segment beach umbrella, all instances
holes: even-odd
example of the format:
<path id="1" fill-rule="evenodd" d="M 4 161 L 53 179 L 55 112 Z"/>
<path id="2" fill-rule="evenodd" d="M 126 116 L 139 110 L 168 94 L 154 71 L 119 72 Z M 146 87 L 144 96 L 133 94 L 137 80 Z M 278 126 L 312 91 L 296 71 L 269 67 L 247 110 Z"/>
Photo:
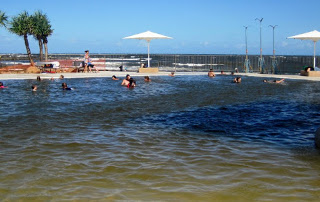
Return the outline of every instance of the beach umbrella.
<path id="1" fill-rule="evenodd" d="M 316 30 L 309 32 L 293 36 L 289 37 L 288 38 L 304 40 L 312 40 L 314 43 L 314 60 L 313 67 L 315 67 L 316 61 L 316 56 L 315 58 L 316 52 L 316 44 L 319 39 L 320 41 L 320 32 Z"/>
<path id="2" fill-rule="evenodd" d="M 124 39 L 133 39 L 146 40 L 148 44 L 148 67 L 150 67 L 150 41 L 154 39 L 173 39 L 170 37 L 166 36 L 156 33 L 150 31 L 146 31 L 146 32 L 141 33 L 130 36 L 123 38 Z"/>

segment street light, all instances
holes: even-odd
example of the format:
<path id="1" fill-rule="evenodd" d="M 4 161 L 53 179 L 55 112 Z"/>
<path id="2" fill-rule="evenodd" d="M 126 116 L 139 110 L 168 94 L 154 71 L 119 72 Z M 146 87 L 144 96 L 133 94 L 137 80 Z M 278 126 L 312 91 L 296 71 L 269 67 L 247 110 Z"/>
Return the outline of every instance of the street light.
<path id="1" fill-rule="evenodd" d="M 247 40 L 247 30 L 248 26 L 243 26 L 245 29 L 245 36 L 246 50 L 246 57 L 244 65 L 245 69 L 245 72 L 248 73 L 250 69 L 250 61 L 248 59 L 248 55 Z"/>
<path id="2" fill-rule="evenodd" d="M 274 25 L 269 25 L 269 27 L 272 27 L 273 31 L 273 59 L 272 64 L 273 68 L 272 69 L 272 73 L 276 73 L 275 72 L 277 65 L 276 59 L 275 56 L 275 47 L 274 36 L 274 32 L 275 28 L 279 25 L 276 25 L 272 26 Z"/>
<path id="3" fill-rule="evenodd" d="M 262 24 L 263 18 L 259 19 L 257 18 L 254 20 L 258 20 L 260 23 L 260 52 L 259 65 L 259 69 L 260 73 L 264 73 L 264 60 L 262 56 Z"/>

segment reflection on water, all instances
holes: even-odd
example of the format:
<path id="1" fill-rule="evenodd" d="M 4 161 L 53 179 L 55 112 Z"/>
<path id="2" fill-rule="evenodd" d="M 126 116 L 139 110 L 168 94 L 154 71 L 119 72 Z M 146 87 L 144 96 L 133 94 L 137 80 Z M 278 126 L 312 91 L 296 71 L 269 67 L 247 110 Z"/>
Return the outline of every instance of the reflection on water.
<path id="1" fill-rule="evenodd" d="M 36 82 L 35 80 L 9 81 L 4 82 L 9 88 L 1 90 L 0 121 L 1 126 L 0 135 L 0 200 L 79 200 L 83 199 L 98 200 L 182 200 L 186 201 L 209 200 L 305 200 L 317 201 L 320 196 L 320 152 L 314 148 L 313 136 L 320 120 L 320 83 L 314 82 L 287 80 L 284 84 L 264 84 L 261 78 L 244 77 L 241 84 L 231 83 L 232 76 L 221 76 L 211 79 L 204 76 L 180 76 L 176 77 L 153 77 L 151 83 L 144 83 L 142 78 L 136 78 L 138 86 L 133 91 L 119 85 L 122 81 L 113 81 L 109 78 L 89 79 L 64 79 L 75 91 L 61 91 L 61 80 Z M 31 92 L 31 84 L 37 84 L 39 91 Z"/>

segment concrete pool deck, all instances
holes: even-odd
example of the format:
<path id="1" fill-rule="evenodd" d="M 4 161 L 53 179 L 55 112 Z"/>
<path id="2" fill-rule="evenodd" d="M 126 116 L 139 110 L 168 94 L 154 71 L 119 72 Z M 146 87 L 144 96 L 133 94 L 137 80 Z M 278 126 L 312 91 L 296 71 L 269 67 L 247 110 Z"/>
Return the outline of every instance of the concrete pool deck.
<path id="1" fill-rule="evenodd" d="M 5 80 L 36 79 L 38 75 L 43 79 L 50 79 L 52 78 L 57 79 L 62 75 L 66 78 L 105 78 L 110 77 L 111 80 L 112 74 L 120 78 L 124 78 L 129 73 L 132 77 L 143 76 L 168 76 L 171 72 L 161 72 L 149 74 L 145 73 L 132 72 L 108 71 L 101 71 L 98 73 L 61 73 L 29 74 L 0 74 L 0 81 Z M 316 81 L 320 81 L 320 77 L 311 77 L 296 75 L 267 74 L 251 73 L 235 73 L 234 76 L 249 76 L 265 78 L 283 79 L 305 80 Z M 207 72 L 176 72 L 175 74 L 176 76 L 193 75 L 207 75 Z M 216 76 L 220 76 L 220 73 L 215 72 Z M 227 75 L 231 75 L 228 72 Z"/>

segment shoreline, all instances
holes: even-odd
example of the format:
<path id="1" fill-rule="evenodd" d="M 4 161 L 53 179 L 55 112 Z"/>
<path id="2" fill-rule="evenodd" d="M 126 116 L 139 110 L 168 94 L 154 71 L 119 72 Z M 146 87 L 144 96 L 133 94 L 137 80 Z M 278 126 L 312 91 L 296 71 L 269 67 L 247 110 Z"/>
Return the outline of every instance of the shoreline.
<path id="1" fill-rule="evenodd" d="M 52 78 L 57 79 L 62 75 L 66 78 L 72 79 L 75 78 L 103 78 L 112 77 L 113 74 L 120 78 L 124 77 L 128 74 L 134 77 L 143 76 L 169 76 L 170 72 L 147 73 L 130 72 L 124 71 L 123 72 L 117 71 L 101 71 L 98 73 L 48 73 L 28 74 L 24 73 L 18 74 L 0 74 L 0 80 L 13 80 L 32 79 L 36 79 L 38 75 L 43 79 L 50 79 Z M 316 81 L 320 81 L 320 77 L 312 77 L 296 75 L 267 74 L 251 73 L 236 73 L 232 76 L 252 76 L 254 77 L 282 79 L 282 78 L 286 79 L 303 80 Z M 175 76 L 190 76 L 203 75 L 207 75 L 207 72 L 175 72 Z M 222 74 L 215 72 L 216 75 L 219 76 Z M 231 74 L 226 74 L 229 76 Z"/>

